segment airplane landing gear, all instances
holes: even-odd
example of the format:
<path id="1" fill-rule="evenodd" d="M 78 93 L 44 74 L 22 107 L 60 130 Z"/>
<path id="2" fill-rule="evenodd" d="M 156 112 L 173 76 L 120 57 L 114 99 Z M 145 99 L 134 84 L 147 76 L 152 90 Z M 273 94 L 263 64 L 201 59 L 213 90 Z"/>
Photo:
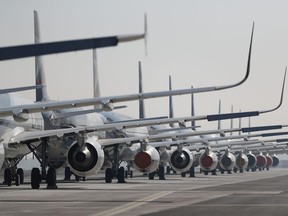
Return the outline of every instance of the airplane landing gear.
<path id="1" fill-rule="evenodd" d="M 42 180 L 46 180 L 47 185 L 47 189 L 55 189 L 57 188 L 56 181 L 56 172 L 55 168 L 49 167 L 47 172 L 46 173 L 47 163 L 46 159 L 47 157 L 46 153 L 47 143 L 47 138 L 43 138 L 42 141 L 42 142 L 38 147 L 34 147 L 30 144 L 27 144 L 27 145 L 30 150 L 34 155 L 40 164 L 41 166 L 41 173 L 39 168 L 33 168 L 31 172 L 31 185 L 32 189 L 38 189 L 40 188 L 40 184 Z M 35 152 L 36 148 L 40 147 L 41 146 L 42 148 L 41 155 L 41 159 Z"/>
<path id="2" fill-rule="evenodd" d="M 11 186 L 13 181 L 14 183 L 15 181 L 15 185 L 18 186 L 24 183 L 24 172 L 22 168 L 16 169 L 14 165 L 13 167 L 7 168 L 4 171 L 4 180 L 3 184 L 8 184 L 6 185 Z"/>

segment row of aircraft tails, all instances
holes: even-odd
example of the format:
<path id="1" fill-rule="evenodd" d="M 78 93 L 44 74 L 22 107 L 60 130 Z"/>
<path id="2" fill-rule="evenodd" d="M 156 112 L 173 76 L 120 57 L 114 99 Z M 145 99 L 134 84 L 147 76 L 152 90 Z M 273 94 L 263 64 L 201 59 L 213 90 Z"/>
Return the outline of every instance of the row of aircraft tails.
<path id="1" fill-rule="evenodd" d="M 160 179 L 165 179 L 165 168 L 168 173 L 172 170 L 178 172 L 185 176 L 187 172 L 194 177 L 194 168 L 199 166 L 206 176 L 209 172 L 215 174 L 216 170 L 232 172 L 268 168 L 279 165 L 279 158 L 275 155 L 286 153 L 287 139 L 281 137 L 287 135 L 287 131 L 271 132 L 266 131 L 285 129 L 288 125 L 267 125 L 232 128 L 218 128 L 214 130 L 206 130 L 196 126 L 196 121 L 215 121 L 256 116 L 275 111 L 281 106 L 283 99 L 286 71 L 283 82 L 280 103 L 268 110 L 257 110 L 242 112 L 210 114 L 199 116 L 195 115 L 193 95 L 199 93 L 226 90 L 237 87 L 249 78 L 254 26 L 253 24 L 248 54 L 247 68 L 243 79 L 232 84 L 195 88 L 172 90 L 171 78 L 169 78 L 169 90 L 165 91 L 144 93 L 142 87 L 142 76 L 141 65 L 139 61 L 139 93 L 104 97 L 100 95 L 98 75 L 96 61 L 96 48 L 114 46 L 121 42 L 127 42 L 142 39 L 146 40 L 147 30 L 146 18 L 145 16 L 144 33 L 140 34 L 54 42 L 42 43 L 40 37 L 38 14 L 34 10 L 35 43 L 26 45 L 5 47 L 0 47 L 0 61 L 35 56 L 35 85 L 0 90 L 0 132 L 1 136 L 0 151 L 0 165 L 4 173 L 4 184 L 11 186 L 13 182 L 18 186 L 24 182 L 24 171 L 18 164 L 27 155 L 32 153 L 39 162 L 40 168 L 34 167 L 31 172 L 31 185 L 32 189 L 38 189 L 41 183 L 46 182 L 48 188 L 57 188 L 56 170 L 65 168 L 65 179 L 69 180 L 73 173 L 77 178 L 95 175 L 101 170 L 105 170 L 105 183 L 111 183 L 113 178 L 117 178 L 119 183 L 126 182 L 127 175 L 133 176 L 131 168 L 149 174 L 149 179 L 153 179 L 156 171 Z M 42 59 L 42 55 L 80 50 L 93 49 L 94 97 L 82 99 L 61 101 L 55 101 L 49 98 L 47 88 L 50 83 L 46 83 Z M 146 118 L 144 108 L 144 99 L 154 98 L 169 97 L 170 103 L 169 117 Z M 174 118 L 172 96 L 191 94 L 192 108 L 191 116 Z M 114 110 L 126 108 L 123 102 L 139 100 L 139 119 L 119 114 Z M 36 99 L 28 100 L 14 93 L 26 90 L 35 90 Z M 128 169 L 124 168 L 121 164 L 127 164 Z"/>

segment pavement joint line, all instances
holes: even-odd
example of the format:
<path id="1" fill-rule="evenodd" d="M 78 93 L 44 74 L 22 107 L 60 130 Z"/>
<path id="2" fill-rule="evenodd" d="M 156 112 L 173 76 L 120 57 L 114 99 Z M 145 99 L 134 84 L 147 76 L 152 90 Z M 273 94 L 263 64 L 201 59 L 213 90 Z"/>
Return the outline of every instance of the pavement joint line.
<path id="1" fill-rule="evenodd" d="M 98 212 L 100 213 L 89 215 L 92 216 L 98 216 L 102 215 L 109 216 L 117 215 L 120 213 L 122 213 L 138 207 L 147 203 L 148 202 L 153 201 L 159 198 L 166 196 L 175 192 L 176 191 L 163 191 L 165 192 L 161 192 L 147 196 L 145 197 L 123 205 L 110 209 L 106 211 Z"/>

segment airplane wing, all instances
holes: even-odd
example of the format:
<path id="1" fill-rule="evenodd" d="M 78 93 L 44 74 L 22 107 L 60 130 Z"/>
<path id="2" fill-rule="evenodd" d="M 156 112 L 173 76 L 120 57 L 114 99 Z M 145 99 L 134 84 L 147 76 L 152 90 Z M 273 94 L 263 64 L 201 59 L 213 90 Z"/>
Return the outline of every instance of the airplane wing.
<path id="1" fill-rule="evenodd" d="M 250 73 L 250 63 L 252 46 L 254 25 L 253 26 L 249 49 L 247 68 L 245 76 L 242 80 L 234 84 L 221 86 L 217 86 L 197 88 L 193 88 L 169 91 L 164 91 L 147 93 L 143 93 L 124 95 L 108 97 L 101 97 L 95 98 L 74 100 L 60 101 L 51 101 L 39 102 L 32 104 L 17 106 L 8 107 L 4 107 L 0 109 L 0 116 L 12 116 L 17 115 L 16 118 L 27 118 L 27 113 L 43 112 L 47 111 L 72 108 L 78 107 L 98 105 L 101 105 L 102 108 L 109 111 L 113 109 L 114 103 L 124 102 L 136 100 L 154 98 L 178 95 L 197 93 L 213 91 L 221 90 L 241 85 L 242 83 L 246 81 Z"/>
<path id="2" fill-rule="evenodd" d="M 145 43 L 146 45 L 147 29 L 147 23 L 146 16 L 145 14 L 144 27 L 144 33 L 142 34 L 123 35 L 106 37 L 94 38 L 83 39 L 64 41 L 59 41 L 53 42 L 32 44 L 16 46 L 4 47 L 0 47 L 0 60 L 7 60 L 27 57 L 38 56 L 42 55 L 59 53 L 75 51 L 90 49 L 100 48 L 104 47 L 115 46 L 119 43 L 132 41 L 141 39 L 145 38 Z"/>
<path id="3" fill-rule="evenodd" d="M 41 88 L 44 86 L 42 85 L 37 85 L 33 86 L 29 86 L 21 87 L 12 88 L 4 89 L 0 89 L 0 94 L 5 94 L 15 92 L 30 90 L 35 89 Z"/>

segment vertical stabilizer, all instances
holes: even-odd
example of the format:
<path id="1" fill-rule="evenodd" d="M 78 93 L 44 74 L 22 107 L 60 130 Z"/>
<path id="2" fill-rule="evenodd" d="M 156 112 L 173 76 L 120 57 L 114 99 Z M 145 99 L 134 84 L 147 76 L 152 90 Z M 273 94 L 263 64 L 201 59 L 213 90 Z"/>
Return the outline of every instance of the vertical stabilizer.
<path id="1" fill-rule="evenodd" d="M 191 97 L 191 116 L 195 116 L 195 108 L 194 99 L 194 95 L 192 92 Z M 195 121 L 191 121 L 191 126 L 193 130 L 194 130 L 194 129 L 196 125 L 195 126 Z M 193 86 L 190 87 L 193 88 Z"/>
<path id="2" fill-rule="evenodd" d="M 233 129 L 233 119 L 231 119 L 230 124 L 230 128 Z M 231 107 L 231 113 L 233 113 L 233 104 Z M 232 133 L 231 131 L 230 136 L 232 136 L 233 132 Z"/>
<path id="3" fill-rule="evenodd" d="M 221 100 L 219 100 L 218 114 L 221 114 L 222 110 L 221 112 Z M 218 120 L 218 130 L 222 129 L 221 128 L 221 120 Z"/>
<path id="4" fill-rule="evenodd" d="M 251 125 L 251 117 L 249 117 L 248 120 L 248 126 L 250 129 Z M 250 135 L 250 131 L 249 130 L 248 135 Z"/>
<path id="5" fill-rule="evenodd" d="M 242 128 L 242 120 L 240 116 L 239 121 L 239 128 Z M 239 135 L 241 135 L 241 131 L 239 129 Z M 241 109 L 239 112 L 241 113 Z"/>
<path id="6" fill-rule="evenodd" d="M 99 76 L 97 64 L 97 54 L 96 49 L 93 49 L 93 97 L 100 97 L 101 95 L 100 91 Z M 94 105 L 94 108 L 97 109 L 101 108 L 101 105 Z"/>
<path id="7" fill-rule="evenodd" d="M 97 63 L 97 56 L 96 49 L 93 49 L 93 90 L 94 92 L 93 96 L 96 97 L 100 97 L 101 93 L 100 95 L 100 92 L 99 77 Z"/>
<path id="8" fill-rule="evenodd" d="M 141 63 L 139 60 L 138 65 L 138 70 L 139 74 L 137 75 L 139 75 L 138 80 L 139 78 L 139 93 L 143 93 L 143 87 L 142 74 L 142 70 Z M 141 119 L 145 118 L 145 114 L 144 101 L 145 100 L 141 99 L 139 101 L 139 118 Z"/>
<path id="9" fill-rule="evenodd" d="M 169 97 L 169 118 L 174 118 L 173 102 L 173 100 L 171 94 Z M 172 88 L 172 84 L 171 77 L 169 74 L 169 89 L 171 92 Z M 173 123 L 168 124 L 172 127 L 174 126 Z"/>
<path id="10" fill-rule="evenodd" d="M 37 88 L 36 91 L 36 102 L 41 101 L 45 101 L 49 100 L 46 87 L 46 81 L 45 77 L 43 64 L 41 56 L 36 56 L 35 59 L 35 79 L 36 85 L 43 85 L 43 87 L 41 88 Z M 41 40 L 40 37 L 39 20 L 37 11 L 34 11 L 34 33 L 35 43 L 40 43 Z"/>

